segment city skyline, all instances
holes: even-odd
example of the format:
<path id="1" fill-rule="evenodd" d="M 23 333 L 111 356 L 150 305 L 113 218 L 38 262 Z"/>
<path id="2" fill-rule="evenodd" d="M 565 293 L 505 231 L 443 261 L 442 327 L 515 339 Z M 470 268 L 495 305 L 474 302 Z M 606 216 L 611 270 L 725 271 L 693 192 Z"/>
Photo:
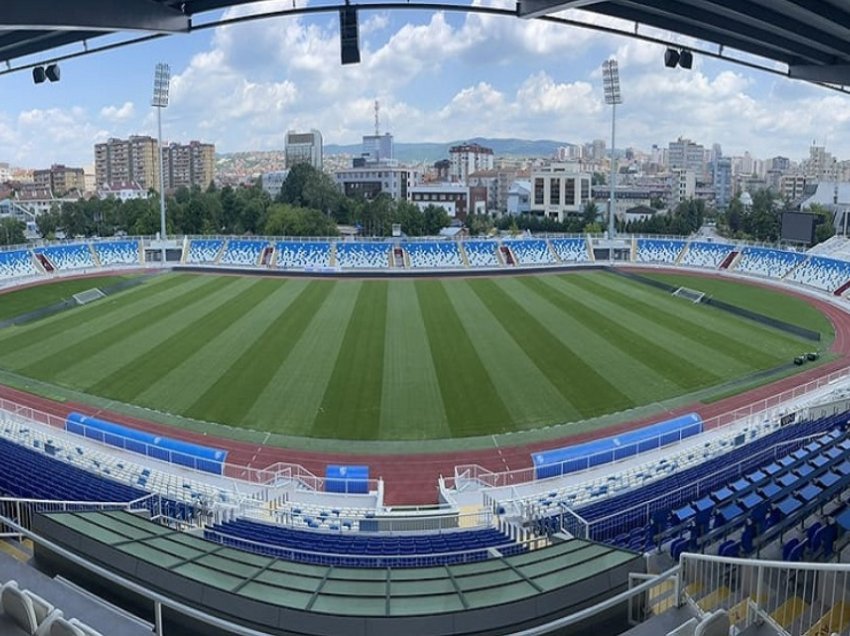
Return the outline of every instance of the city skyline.
<path id="1" fill-rule="evenodd" d="M 321 130 L 326 144 L 352 144 L 374 129 L 373 100 L 381 101 L 381 129 L 393 132 L 399 141 L 445 141 L 476 137 L 548 138 L 577 143 L 607 136 L 608 119 L 602 96 L 600 63 L 612 55 L 619 59 L 624 103 L 618 112 L 618 147 L 649 148 L 683 136 L 708 146 L 718 142 L 730 156 L 748 151 L 758 157 L 787 156 L 796 161 L 804 158 L 813 139 L 840 158 L 850 157 L 850 113 L 845 95 L 744 67 L 695 55 L 693 70 L 666 69 L 662 62 L 664 47 L 583 29 L 495 16 L 410 12 L 363 12 L 360 18 L 363 64 L 340 67 L 336 15 L 270 19 L 137 45 L 62 63 L 62 82 L 35 86 L 27 72 L 4 76 L 4 102 L 0 109 L 0 158 L 21 166 L 89 165 L 93 145 L 106 139 L 155 132 L 155 115 L 149 105 L 155 62 L 168 61 L 174 74 L 170 106 L 163 114 L 165 139 L 207 139 L 222 153 L 283 148 L 286 129 Z M 224 12 L 226 16 L 243 15 L 253 9 L 245 7 Z M 288 7 L 290 2 L 269 2 L 265 8 Z"/>

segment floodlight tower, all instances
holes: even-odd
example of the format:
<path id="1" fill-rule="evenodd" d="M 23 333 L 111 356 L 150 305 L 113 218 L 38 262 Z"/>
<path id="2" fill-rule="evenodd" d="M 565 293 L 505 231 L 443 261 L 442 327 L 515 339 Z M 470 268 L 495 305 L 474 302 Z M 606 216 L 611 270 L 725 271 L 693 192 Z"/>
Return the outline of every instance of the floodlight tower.
<path id="1" fill-rule="evenodd" d="M 170 79 L 170 68 L 168 64 L 158 63 L 156 67 L 152 104 L 157 110 L 158 136 L 158 147 L 160 170 L 159 175 L 160 212 L 161 230 L 160 234 L 161 248 L 161 262 L 164 267 L 166 263 L 166 227 L 164 181 L 164 165 L 162 151 L 162 127 L 161 116 L 162 110 L 168 106 Z"/>
<path id="2" fill-rule="evenodd" d="M 603 62 L 603 80 L 605 103 L 612 106 L 611 117 L 611 157 L 610 172 L 609 220 L 608 241 L 614 238 L 615 226 L 615 197 L 616 175 L 615 132 L 616 106 L 622 103 L 619 80 L 618 64 L 616 59 L 610 59 Z M 613 248 L 609 247 L 609 257 L 613 261 Z"/>

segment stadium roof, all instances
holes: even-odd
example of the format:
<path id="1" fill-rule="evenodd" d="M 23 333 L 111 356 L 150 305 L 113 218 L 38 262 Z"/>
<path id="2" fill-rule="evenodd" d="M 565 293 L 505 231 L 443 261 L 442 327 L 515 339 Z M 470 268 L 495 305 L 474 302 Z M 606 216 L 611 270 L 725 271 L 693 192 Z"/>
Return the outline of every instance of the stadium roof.
<path id="1" fill-rule="evenodd" d="M 850 5 L 844 0 L 517 0 L 515 16 L 552 19 L 554 13 L 573 8 L 624 20 L 634 25 L 631 31 L 607 28 L 603 25 L 560 19 L 564 23 L 640 37 L 639 27 L 646 26 L 694 38 L 718 48 L 708 53 L 737 62 L 724 54 L 727 49 L 739 51 L 788 66 L 788 75 L 793 78 L 843 86 L 850 85 Z M 68 44 L 81 44 L 85 50 L 87 40 L 103 34 L 134 32 L 153 37 L 208 28 L 210 24 L 193 23 L 193 17 L 201 13 L 240 5 L 253 4 L 256 0 L 90 0 L 4 0 L 0 20 L 0 61 L 6 61 L 9 70 L 13 70 L 9 61 L 26 56 L 43 54 Z M 462 3 L 458 0 L 443 2 L 395 2 L 391 0 L 365 0 L 354 5 L 366 9 L 423 9 L 473 11 L 514 15 L 511 9 Z M 291 14 L 338 10 L 344 2 L 330 0 L 292 8 Z M 285 13 L 260 10 L 254 18 Z"/>
<path id="2" fill-rule="evenodd" d="M 587 11 L 688 36 L 723 47 L 730 48 L 789 65 L 789 77 L 836 84 L 850 84 L 850 4 L 845 0 L 518 0 L 518 14 L 522 17 L 538 17 L 571 8 L 580 8 Z"/>

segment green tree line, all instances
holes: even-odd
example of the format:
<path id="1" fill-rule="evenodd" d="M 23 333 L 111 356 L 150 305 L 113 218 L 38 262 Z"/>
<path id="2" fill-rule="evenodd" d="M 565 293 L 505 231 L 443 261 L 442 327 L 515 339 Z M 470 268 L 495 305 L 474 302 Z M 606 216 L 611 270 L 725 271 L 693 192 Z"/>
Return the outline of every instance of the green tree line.
<path id="1" fill-rule="evenodd" d="M 180 188 L 166 199 L 166 221 L 168 234 L 284 235 L 291 236 L 334 236 L 338 234 L 338 224 L 359 225 L 365 235 L 390 236 L 393 224 L 399 224 L 408 236 L 434 235 L 450 224 L 450 218 L 443 207 L 432 205 L 422 209 L 406 201 L 394 201 L 388 194 L 381 194 L 371 200 L 344 196 L 329 176 L 304 163 L 292 168 L 277 199 L 272 200 L 258 183 L 250 187 L 211 187 L 207 190 Z M 130 235 L 153 235 L 160 231 L 159 198 L 153 191 L 146 198 L 123 201 L 114 198 L 81 200 L 65 203 L 36 219 L 41 237 L 53 236 L 59 231 L 70 237 L 112 236 L 123 233 Z"/>

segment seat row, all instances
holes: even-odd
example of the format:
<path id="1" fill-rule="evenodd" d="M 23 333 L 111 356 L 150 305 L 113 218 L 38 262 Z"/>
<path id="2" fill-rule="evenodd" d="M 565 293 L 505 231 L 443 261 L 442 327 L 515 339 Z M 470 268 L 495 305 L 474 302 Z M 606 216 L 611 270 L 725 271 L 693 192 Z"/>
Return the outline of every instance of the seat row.
<path id="1" fill-rule="evenodd" d="M 101 636 L 100 633 L 75 618 L 65 619 L 63 612 L 39 596 L 29 590 L 21 589 L 16 581 L 12 580 L 4 584 L 0 589 L 0 619 L 6 618 L 26 636 Z"/>

